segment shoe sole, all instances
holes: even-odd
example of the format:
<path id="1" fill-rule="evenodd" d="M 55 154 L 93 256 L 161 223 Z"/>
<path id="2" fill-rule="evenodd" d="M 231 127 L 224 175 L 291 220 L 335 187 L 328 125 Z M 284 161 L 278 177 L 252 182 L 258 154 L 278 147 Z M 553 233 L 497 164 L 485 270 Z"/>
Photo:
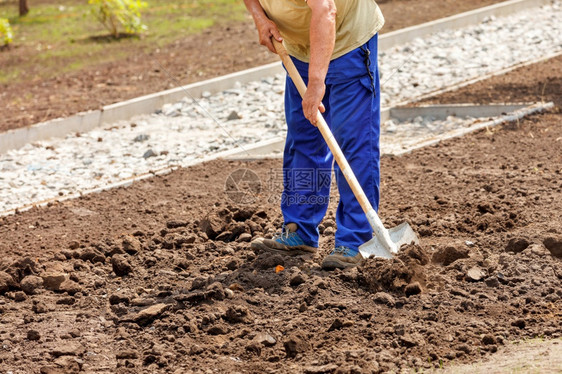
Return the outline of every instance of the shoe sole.
<path id="1" fill-rule="evenodd" d="M 284 249 L 280 249 L 274 248 L 268 246 L 264 243 L 260 241 L 255 241 L 251 243 L 251 248 L 254 249 L 286 255 L 290 256 L 305 255 L 315 254 L 317 252 L 317 248 L 306 246 L 297 246 L 289 248 Z"/>
<path id="2" fill-rule="evenodd" d="M 335 259 L 327 259 L 322 262 L 322 268 L 325 270 L 333 270 L 337 268 L 340 269 L 344 269 L 358 266 L 361 262 L 353 263 L 340 261 Z"/>

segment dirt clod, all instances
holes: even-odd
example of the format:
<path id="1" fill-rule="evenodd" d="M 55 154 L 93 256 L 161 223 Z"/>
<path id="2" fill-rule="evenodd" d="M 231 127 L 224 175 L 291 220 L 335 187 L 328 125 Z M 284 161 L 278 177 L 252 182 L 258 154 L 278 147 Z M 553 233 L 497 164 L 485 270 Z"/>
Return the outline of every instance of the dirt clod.
<path id="1" fill-rule="evenodd" d="M 508 243 L 504 249 L 508 252 L 519 253 L 526 249 L 530 244 L 529 240 L 526 238 L 520 237 L 516 237 L 511 239 L 510 239 Z"/>
<path id="2" fill-rule="evenodd" d="M 1 271 L 0 272 L 0 294 L 7 292 L 7 291 L 16 287 L 16 283 L 11 275 L 5 272 Z"/>
<path id="3" fill-rule="evenodd" d="M 132 272 L 133 268 L 129 261 L 122 255 L 114 255 L 111 260 L 112 268 L 114 272 L 117 276 L 125 276 Z"/>
<path id="4" fill-rule="evenodd" d="M 422 292 L 422 288 L 419 282 L 415 282 L 411 283 L 406 286 L 404 291 L 406 296 L 410 296 L 419 294 Z"/>
<path id="5" fill-rule="evenodd" d="M 553 256 L 558 258 L 562 258 L 562 237 L 549 237 L 545 239 L 544 239 L 543 243 L 544 245 L 550 252 Z"/>
<path id="6" fill-rule="evenodd" d="M 29 295 L 36 294 L 37 290 L 43 287 L 43 279 L 37 276 L 31 275 L 29 275 L 22 279 L 20 283 L 20 286 L 25 293 Z"/>
<path id="7" fill-rule="evenodd" d="M 469 252 L 468 248 L 461 248 L 453 246 L 447 246 L 438 248 L 431 258 L 434 263 L 440 263 L 447 266 L 459 259 L 467 258 L 469 256 Z"/>
<path id="8" fill-rule="evenodd" d="M 292 333 L 283 343 L 283 344 L 287 357 L 294 358 L 300 353 L 304 353 L 310 349 L 310 343 L 301 335 L 297 333 Z"/>

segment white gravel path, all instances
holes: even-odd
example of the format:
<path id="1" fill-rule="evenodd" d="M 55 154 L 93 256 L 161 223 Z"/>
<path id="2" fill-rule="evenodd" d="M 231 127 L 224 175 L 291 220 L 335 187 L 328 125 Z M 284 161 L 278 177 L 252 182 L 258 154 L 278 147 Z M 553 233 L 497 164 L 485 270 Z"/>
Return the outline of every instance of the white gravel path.
<path id="1" fill-rule="evenodd" d="M 206 94 L 196 103 L 187 98 L 178 103 L 166 105 L 155 114 L 138 116 L 129 121 L 123 121 L 103 129 L 32 144 L 0 156 L 0 212 L 58 196 L 63 196 L 94 188 L 172 165 L 183 165 L 217 152 L 284 135 L 285 131 L 283 104 L 284 77 L 276 76 L 234 88 L 215 95 Z M 562 13 L 560 1 L 551 5 L 497 19 L 491 18 L 478 25 L 457 30 L 441 32 L 380 53 L 379 62 L 381 67 L 382 101 L 385 107 L 412 99 L 423 94 L 522 62 L 532 60 L 562 49 Z M 412 123 L 412 131 L 396 130 L 396 124 L 388 123 L 383 126 L 384 147 L 396 147 L 418 137 L 438 134 L 453 128 L 467 125 L 467 120 L 452 119 L 427 123 L 427 119 L 418 119 Z"/>

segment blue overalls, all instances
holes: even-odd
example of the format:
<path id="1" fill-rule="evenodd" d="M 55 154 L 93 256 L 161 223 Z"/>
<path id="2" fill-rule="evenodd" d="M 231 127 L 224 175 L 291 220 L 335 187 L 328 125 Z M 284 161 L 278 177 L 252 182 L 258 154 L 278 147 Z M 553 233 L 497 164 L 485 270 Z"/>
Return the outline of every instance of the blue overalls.
<path id="1" fill-rule="evenodd" d="M 380 87 L 377 56 L 378 34 L 362 46 L 330 62 L 326 78 L 326 91 L 323 101 L 326 111 L 323 115 L 374 209 L 379 209 L 380 162 L 379 138 L 380 134 Z M 308 246 L 318 247 L 318 228 L 328 208 L 333 157 L 320 132 L 303 115 L 302 100 L 292 80 L 287 76 L 285 94 L 285 112 L 288 128 L 283 161 L 283 177 L 284 189 L 281 200 L 281 207 L 285 223 L 294 223 L 298 225 L 297 233 Z M 335 246 L 345 246 L 356 250 L 362 244 L 372 238 L 372 230 L 361 207 L 336 163 L 334 167 L 340 198 L 336 214 L 337 231 L 335 237 Z M 308 81 L 308 63 L 292 58 L 306 84 Z"/>

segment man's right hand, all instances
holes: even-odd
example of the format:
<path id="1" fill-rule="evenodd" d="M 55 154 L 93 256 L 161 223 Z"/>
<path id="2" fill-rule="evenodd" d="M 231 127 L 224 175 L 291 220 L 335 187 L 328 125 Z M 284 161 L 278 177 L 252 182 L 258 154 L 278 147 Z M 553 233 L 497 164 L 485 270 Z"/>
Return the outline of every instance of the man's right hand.
<path id="1" fill-rule="evenodd" d="M 274 22 L 268 19 L 264 19 L 255 24 L 258 30 L 259 36 L 259 40 L 260 44 L 267 47 L 272 53 L 277 53 L 273 44 L 271 40 L 272 37 L 276 39 L 278 42 L 282 42 L 282 38 L 278 29 Z"/>
<path id="2" fill-rule="evenodd" d="M 244 0 L 244 2 L 253 19 L 259 34 L 259 40 L 260 44 L 266 46 L 271 52 L 276 53 L 276 51 L 272 43 L 271 38 L 274 37 L 277 41 L 282 42 L 282 38 L 277 27 L 274 22 L 269 19 L 265 13 L 258 0 Z"/>

